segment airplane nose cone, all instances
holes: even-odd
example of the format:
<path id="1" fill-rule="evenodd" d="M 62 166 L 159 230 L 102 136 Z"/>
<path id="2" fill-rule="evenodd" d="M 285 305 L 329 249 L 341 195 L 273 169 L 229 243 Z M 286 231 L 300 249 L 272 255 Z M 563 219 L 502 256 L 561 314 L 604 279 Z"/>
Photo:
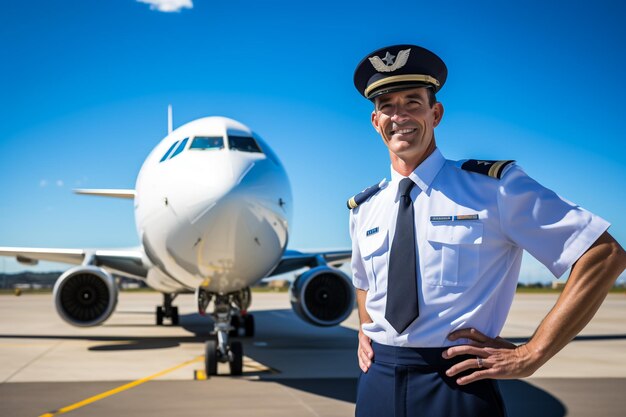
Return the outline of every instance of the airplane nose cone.
<path id="1" fill-rule="evenodd" d="M 187 197 L 184 209 L 186 213 L 188 220 L 194 225 L 221 200 L 238 189 L 246 187 L 242 183 L 247 174 L 254 168 L 255 163 L 255 159 L 240 155 L 229 153 L 218 163 L 211 165 L 208 164 L 197 169 L 192 175 L 193 179 L 189 179 L 195 184 L 192 188 L 192 194 Z"/>

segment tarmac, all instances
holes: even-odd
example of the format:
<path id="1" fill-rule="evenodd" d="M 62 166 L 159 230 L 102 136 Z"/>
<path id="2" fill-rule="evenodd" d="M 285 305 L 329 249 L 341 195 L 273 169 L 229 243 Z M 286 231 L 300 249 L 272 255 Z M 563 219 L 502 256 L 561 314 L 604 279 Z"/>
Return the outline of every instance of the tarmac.
<path id="1" fill-rule="evenodd" d="M 154 309 L 162 300 L 158 293 L 122 292 L 115 313 L 101 327 L 75 328 L 62 321 L 56 314 L 51 294 L 1 295 L 0 303 L 0 415 L 4 417 L 39 416 L 166 416 L 353 416 L 358 370 L 355 354 L 358 319 L 355 312 L 340 327 L 318 328 L 302 321 L 292 312 L 286 293 L 254 293 L 251 311 L 255 316 L 256 337 L 241 339 L 244 346 L 244 376 L 228 377 L 228 366 L 220 364 L 218 376 L 202 380 L 203 361 L 204 343 L 210 336 L 211 320 L 196 313 L 193 296 L 181 296 L 175 302 L 180 312 L 180 326 L 156 326 Z M 531 377 L 521 380 L 500 381 L 509 416 L 622 416 L 626 389 L 626 294 L 610 294 L 593 320 L 578 337 Z M 542 318 L 555 303 L 557 294 L 517 294 L 502 336 L 520 344 L 529 338 Z"/>

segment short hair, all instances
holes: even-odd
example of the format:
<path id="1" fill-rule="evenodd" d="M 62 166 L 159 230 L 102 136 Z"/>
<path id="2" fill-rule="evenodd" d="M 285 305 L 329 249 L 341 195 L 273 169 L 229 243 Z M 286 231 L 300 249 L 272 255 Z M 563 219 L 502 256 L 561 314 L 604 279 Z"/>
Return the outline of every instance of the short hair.
<path id="1" fill-rule="evenodd" d="M 429 106 L 432 108 L 437 101 L 435 92 L 433 88 L 431 87 L 427 87 L 427 91 L 428 97 Z"/>

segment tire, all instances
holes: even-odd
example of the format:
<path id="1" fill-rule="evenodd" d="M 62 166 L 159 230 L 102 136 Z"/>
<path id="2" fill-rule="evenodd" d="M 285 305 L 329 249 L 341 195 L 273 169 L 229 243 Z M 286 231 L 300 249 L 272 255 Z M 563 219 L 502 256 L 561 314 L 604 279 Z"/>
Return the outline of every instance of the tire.
<path id="1" fill-rule="evenodd" d="M 229 337 L 238 337 L 239 335 L 239 328 L 241 327 L 241 323 L 239 317 L 240 316 L 233 315 L 231 318 L 231 325 L 233 329 L 229 331 Z"/>
<path id="2" fill-rule="evenodd" d="M 163 309 L 160 305 L 156 309 L 156 325 L 159 326 L 163 325 L 164 314 Z"/>
<path id="3" fill-rule="evenodd" d="M 247 314 L 244 318 L 244 322 L 245 336 L 248 337 L 254 337 L 255 331 L 255 327 L 254 316 L 250 314 Z"/>
<path id="4" fill-rule="evenodd" d="M 217 375 L 217 342 L 214 340 L 208 340 L 205 345 L 205 371 L 208 378 L 213 375 Z"/>
<path id="5" fill-rule="evenodd" d="M 230 363 L 229 361 L 231 375 L 236 376 L 242 375 L 243 365 L 243 350 L 241 342 L 237 341 L 230 342 L 230 350 L 234 359 Z"/>
<path id="6" fill-rule="evenodd" d="M 171 322 L 173 326 L 175 326 L 179 325 L 179 316 L 178 307 L 172 307 L 172 311 Z"/>

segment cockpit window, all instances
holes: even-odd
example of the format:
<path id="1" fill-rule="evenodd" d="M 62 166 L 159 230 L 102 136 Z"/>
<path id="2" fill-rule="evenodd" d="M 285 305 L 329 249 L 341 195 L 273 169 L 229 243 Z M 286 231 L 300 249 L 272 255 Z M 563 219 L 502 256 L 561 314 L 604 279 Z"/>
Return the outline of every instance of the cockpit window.
<path id="1" fill-rule="evenodd" d="M 165 161 L 170 154 L 174 148 L 178 143 L 178 141 L 175 142 L 175 143 L 171 145 L 171 146 L 163 156 L 160 160 L 159 162 L 161 162 Z"/>
<path id="2" fill-rule="evenodd" d="M 183 151 L 187 143 L 189 138 L 185 138 L 176 149 L 172 155 L 171 155 L 170 159 L 175 157 L 177 155 Z"/>
<path id="3" fill-rule="evenodd" d="M 219 137 L 195 137 L 192 142 L 190 149 L 197 149 L 201 150 L 210 149 L 224 149 L 224 140 L 221 136 Z"/>
<path id="4" fill-rule="evenodd" d="M 241 151 L 248 152 L 262 153 L 262 151 L 256 142 L 252 137 L 246 136 L 229 136 L 229 146 L 231 150 L 237 150 Z"/>

